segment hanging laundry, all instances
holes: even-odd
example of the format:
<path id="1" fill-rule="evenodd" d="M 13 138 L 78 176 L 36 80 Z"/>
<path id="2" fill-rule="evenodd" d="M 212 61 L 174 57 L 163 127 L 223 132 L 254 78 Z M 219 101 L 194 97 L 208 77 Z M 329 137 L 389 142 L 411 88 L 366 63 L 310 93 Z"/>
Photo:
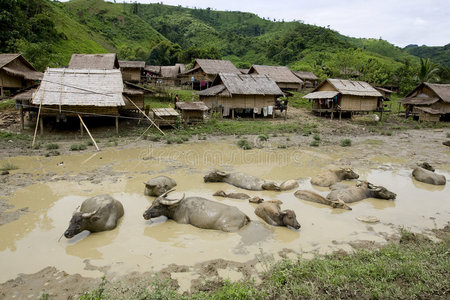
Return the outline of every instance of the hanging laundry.
<path id="1" fill-rule="evenodd" d="M 229 116 L 230 112 L 230 109 L 228 107 L 224 107 L 223 110 L 223 116 Z"/>
<path id="2" fill-rule="evenodd" d="M 268 115 L 272 115 L 273 113 L 273 106 L 268 106 Z"/>
<path id="3" fill-rule="evenodd" d="M 263 107 L 262 109 L 263 113 L 263 116 L 266 117 L 267 117 L 268 113 L 268 111 L 267 107 Z"/>
<path id="4" fill-rule="evenodd" d="M 259 110 L 256 106 L 253 111 L 256 115 L 257 114 L 259 113 Z"/>

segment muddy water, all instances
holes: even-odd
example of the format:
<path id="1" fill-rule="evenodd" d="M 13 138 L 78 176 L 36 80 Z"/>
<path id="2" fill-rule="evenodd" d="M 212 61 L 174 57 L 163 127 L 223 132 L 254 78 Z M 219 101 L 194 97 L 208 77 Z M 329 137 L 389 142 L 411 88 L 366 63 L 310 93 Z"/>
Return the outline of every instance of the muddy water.
<path id="1" fill-rule="evenodd" d="M 20 168 L 12 172 L 30 173 L 37 177 L 47 174 L 48 180 L 20 189 L 7 199 L 15 208 L 29 207 L 29 212 L 13 222 L 0 226 L 0 259 L 2 268 L 0 283 L 12 278 L 21 273 L 34 273 L 49 265 L 70 273 L 79 273 L 84 276 L 98 277 L 104 274 L 124 274 L 134 271 L 156 271 L 172 264 L 192 265 L 196 263 L 219 258 L 241 262 L 249 261 L 262 252 L 277 257 L 280 250 L 289 249 L 308 258 L 314 253 L 327 253 L 338 249 L 351 250 L 348 242 L 361 241 L 386 242 L 385 236 L 395 234 L 399 227 L 421 232 L 444 226 L 450 219 L 449 186 L 438 187 L 418 182 L 411 178 L 411 170 L 402 168 L 405 158 L 379 155 L 378 151 L 366 155 L 367 165 L 359 165 L 355 168 L 360 177 L 397 193 L 396 201 L 369 199 L 351 204 L 352 211 L 333 209 L 326 206 L 299 200 L 292 194 L 295 190 L 281 193 L 273 192 L 240 191 L 268 199 L 283 200 L 282 208 L 294 209 L 303 228 L 297 231 L 283 227 L 273 227 L 261 222 L 253 213 L 255 205 L 244 201 L 210 196 L 219 189 L 229 192 L 240 190 L 222 183 L 203 183 L 203 176 L 212 167 L 245 172 L 264 178 L 280 181 L 298 179 L 301 189 L 311 189 L 325 196 L 330 190 L 311 186 L 309 182 L 310 177 L 321 172 L 326 168 L 352 159 L 353 154 L 350 150 L 314 149 L 263 149 L 247 151 L 240 150 L 232 143 L 224 141 L 217 143 L 186 144 L 168 147 L 114 150 L 48 158 L 38 157 L 15 157 L 7 160 Z M 189 225 L 178 224 L 163 217 L 148 221 L 143 219 L 142 214 L 154 198 L 143 196 L 143 182 L 159 174 L 171 176 L 179 183 L 173 196 L 200 196 L 238 207 L 251 218 L 252 222 L 238 233 L 226 233 L 218 231 L 199 229 Z M 60 238 L 67 226 L 72 213 L 86 198 L 107 192 L 123 203 L 126 213 L 115 230 L 93 234 L 84 232 L 69 240 Z M 356 219 L 372 215 L 379 219 L 380 223 L 368 224 Z M 378 164 L 381 168 L 373 168 L 372 164 Z M 440 171 L 449 179 L 450 174 Z M 359 150 L 356 145 L 351 151 Z"/>

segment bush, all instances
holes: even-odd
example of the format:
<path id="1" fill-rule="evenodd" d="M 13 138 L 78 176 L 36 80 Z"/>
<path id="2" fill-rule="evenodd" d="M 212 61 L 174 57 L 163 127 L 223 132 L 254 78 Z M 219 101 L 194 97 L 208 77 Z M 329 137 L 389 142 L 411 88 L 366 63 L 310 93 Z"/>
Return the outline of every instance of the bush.
<path id="1" fill-rule="evenodd" d="M 59 145 L 55 143 L 49 143 L 51 144 L 46 144 L 45 146 L 46 150 L 52 150 L 59 149 Z"/>
<path id="2" fill-rule="evenodd" d="M 1 171 L 4 171 L 15 170 L 19 168 L 15 165 L 9 162 L 7 162 L 3 164 L 0 168 Z"/>
<path id="3" fill-rule="evenodd" d="M 313 138 L 315 139 L 313 140 L 320 141 L 321 138 L 320 138 L 319 134 L 314 134 Z"/>
<path id="4" fill-rule="evenodd" d="M 156 142 L 161 140 L 161 136 L 157 134 L 150 134 L 152 135 L 148 135 L 148 139 L 151 141 Z"/>
<path id="5" fill-rule="evenodd" d="M 317 147 L 319 146 L 319 141 L 317 140 L 313 140 L 310 144 L 310 146 Z"/>
<path id="6" fill-rule="evenodd" d="M 252 149 L 253 147 L 249 141 L 244 139 L 242 139 L 237 142 L 237 144 L 238 146 L 243 149 L 246 150 Z"/>
<path id="7" fill-rule="evenodd" d="M 447 138 L 450 138 L 450 133 L 449 131 L 446 135 Z"/>
<path id="8" fill-rule="evenodd" d="M 269 138 L 269 136 L 265 134 L 262 134 L 258 136 L 258 139 L 261 141 L 267 141 Z"/>
<path id="9" fill-rule="evenodd" d="M 70 147 L 70 151 L 78 151 L 87 149 L 87 146 L 84 144 L 72 144 Z"/>
<path id="10" fill-rule="evenodd" d="M 341 141 L 341 146 L 343 147 L 347 147 L 352 145 L 352 141 L 349 139 L 345 139 Z"/>
<path id="11" fill-rule="evenodd" d="M 90 140 L 87 142 L 87 146 L 93 146 L 94 145 L 92 140 Z"/>

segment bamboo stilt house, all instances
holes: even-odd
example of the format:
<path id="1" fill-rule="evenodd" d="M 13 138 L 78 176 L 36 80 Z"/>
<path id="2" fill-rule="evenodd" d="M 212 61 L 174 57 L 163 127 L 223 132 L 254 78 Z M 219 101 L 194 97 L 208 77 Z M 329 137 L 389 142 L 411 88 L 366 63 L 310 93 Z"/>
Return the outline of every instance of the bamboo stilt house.
<path id="1" fill-rule="evenodd" d="M 233 65 L 231 61 L 227 60 L 196 59 L 193 64 L 193 68 L 183 73 L 183 83 L 192 84 L 193 88 L 199 90 L 203 90 L 210 87 L 216 77 L 219 73 L 240 74 L 242 73 Z"/>
<path id="2" fill-rule="evenodd" d="M 73 54 L 69 63 L 68 69 L 93 69 L 104 70 L 119 69 L 120 67 L 115 53 L 108 53 L 106 54 Z"/>
<path id="3" fill-rule="evenodd" d="M 177 107 L 181 112 L 181 116 L 184 123 L 189 123 L 202 122 L 204 121 L 205 113 L 205 112 L 210 109 L 203 102 L 199 101 L 195 102 L 177 102 Z"/>
<path id="4" fill-rule="evenodd" d="M 111 116 L 116 117 L 116 129 L 118 125 L 119 108 L 125 106 L 123 95 L 123 83 L 121 73 L 119 69 L 103 70 L 73 69 L 57 68 L 48 68 L 45 72 L 40 86 L 32 98 L 32 104 L 36 106 L 36 110 L 41 105 L 40 117 L 41 121 L 45 117 L 56 117 L 57 120 L 63 120 L 69 117 L 76 117 L 80 114 L 82 117 Z"/>
<path id="5" fill-rule="evenodd" d="M 300 91 L 303 85 L 303 81 L 293 74 L 289 68 L 285 66 L 273 66 L 257 65 L 253 65 L 248 72 L 248 74 L 268 75 L 274 80 L 281 90 L 288 91 Z"/>
<path id="6" fill-rule="evenodd" d="M 28 88 L 34 85 L 41 79 L 42 79 L 43 73 L 39 72 L 20 54 L 0 54 L 0 99 L 4 97 L 13 95 L 17 92 L 24 89 Z"/>
<path id="7" fill-rule="evenodd" d="M 406 113 L 407 115 L 411 114 L 419 116 L 419 120 L 426 121 L 437 121 L 440 119 L 450 119 L 450 84 L 440 84 L 426 83 L 421 83 L 421 84 L 408 94 L 405 98 L 400 101 L 406 109 Z"/>
<path id="8" fill-rule="evenodd" d="M 312 92 L 304 96 L 304 98 L 312 100 L 312 111 L 320 113 L 329 113 L 333 116 L 334 113 L 350 112 L 351 114 L 360 113 L 382 111 L 383 107 L 382 95 L 367 82 L 338 79 L 326 79 Z"/>
<path id="9" fill-rule="evenodd" d="M 212 87 L 199 92 L 200 100 L 204 102 L 209 109 L 220 112 L 223 116 L 227 116 L 231 115 L 233 119 L 235 112 L 244 111 L 248 111 L 254 115 L 261 114 L 265 116 L 270 115 L 274 115 L 274 107 L 276 98 L 284 94 L 270 76 L 262 75 L 219 73 L 215 79 Z"/>
<path id="10" fill-rule="evenodd" d="M 122 77 L 124 81 L 134 82 L 139 83 L 137 82 L 141 82 L 141 78 L 145 65 L 145 61 L 128 61 L 120 60 L 119 63 L 120 69 L 122 73 Z"/>

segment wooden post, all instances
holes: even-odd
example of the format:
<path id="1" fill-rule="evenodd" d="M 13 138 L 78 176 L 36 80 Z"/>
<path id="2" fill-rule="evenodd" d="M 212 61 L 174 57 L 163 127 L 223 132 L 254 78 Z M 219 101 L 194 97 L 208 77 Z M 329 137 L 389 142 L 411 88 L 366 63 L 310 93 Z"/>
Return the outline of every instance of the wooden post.
<path id="1" fill-rule="evenodd" d="M 232 110 L 232 118 L 234 121 L 234 107 Z"/>
<path id="2" fill-rule="evenodd" d="M 130 98 L 125 96 L 130 102 L 131 103 L 140 111 L 138 112 L 141 112 L 151 123 L 152 124 L 164 135 L 166 134 L 157 126 L 158 125 L 154 123 L 153 120 L 152 120 L 146 115 L 145 114 Z"/>
<path id="3" fill-rule="evenodd" d="M 34 147 L 36 135 L 37 134 L 37 130 L 39 121 L 40 115 L 42 104 L 42 98 L 41 98 L 39 107 L 38 114 L 36 122 L 35 130 L 33 139 L 32 143 L 32 147 Z"/>
<path id="4" fill-rule="evenodd" d="M 116 134 L 119 134 L 119 119 L 117 115 L 115 118 L 116 132 Z"/>
<path id="5" fill-rule="evenodd" d="M 339 121 L 341 121 L 341 113 L 343 112 L 339 111 Z"/>
<path id="6" fill-rule="evenodd" d="M 286 122 L 287 116 L 287 105 L 285 108 L 285 114 L 284 119 Z"/>
<path id="7" fill-rule="evenodd" d="M 81 123 L 84 127 L 86 130 L 86 131 L 93 142 L 95 147 L 96 147 L 97 151 L 100 151 L 97 144 L 91 134 L 88 128 L 87 127 L 79 114 L 76 115 L 79 117 Z"/>
<path id="8" fill-rule="evenodd" d="M 83 137 L 84 133 L 83 125 L 81 121 L 80 122 L 80 129 L 81 137 Z"/>
<path id="9" fill-rule="evenodd" d="M 19 107 L 20 118 L 21 128 L 23 131 L 24 129 L 24 118 L 23 107 L 23 103 L 22 101 Z"/>
<path id="10" fill-rule="evenodd" d="M 333 120 L 334 113 L 335 112 L 331 111 L 331 120 Z"/>
<path id="11" fill-rule="evenodd" d="M 40 135 L 43 135 L 44 133 L 43 116 L 42 118 L 41 116 L 40 120 L 39 125 L 40 123 Z"/>
<path id="12" fill-rule="evenodd" d="M 253 108 L 253 119 L 255 119 L 255 113 Z"/>

